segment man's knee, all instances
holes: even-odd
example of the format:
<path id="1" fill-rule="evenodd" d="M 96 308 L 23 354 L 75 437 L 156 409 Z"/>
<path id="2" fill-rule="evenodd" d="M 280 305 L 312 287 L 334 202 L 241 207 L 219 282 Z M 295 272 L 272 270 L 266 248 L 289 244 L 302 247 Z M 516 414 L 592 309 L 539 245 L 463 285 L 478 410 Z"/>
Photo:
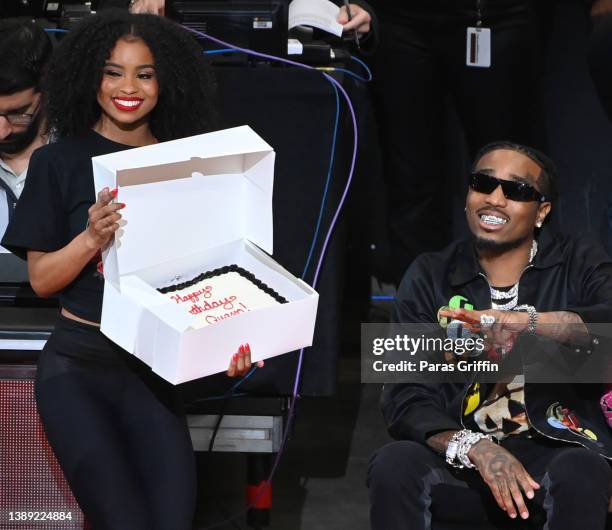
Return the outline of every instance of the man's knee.
<path id="1" fill-rule="evenodd" d="M 548 473 L 552 482 L 559 485 L 575 485 L 575 487 L 583 489 L 589 485 L 596 485 L 601 488 L 609 494 L 610 487 L 612 483 L 612 471 L 607 460 L 596 452 L 582 448 L 572 448 L 563 451 L 552 460 L 548 469 Z"/>
<path id="2" fill-rule="evenodd" d="M 443 460 L 427 447 L 419 443 L 411 441 L 396 441 L 382 447 L 371 457 L 368 472 L 368 487 L 378 486 L 384 483 L 399 485 L 412 477 L 421 479 L 426 474 L 431 471 L 432 466 L 443 465 Z"/>

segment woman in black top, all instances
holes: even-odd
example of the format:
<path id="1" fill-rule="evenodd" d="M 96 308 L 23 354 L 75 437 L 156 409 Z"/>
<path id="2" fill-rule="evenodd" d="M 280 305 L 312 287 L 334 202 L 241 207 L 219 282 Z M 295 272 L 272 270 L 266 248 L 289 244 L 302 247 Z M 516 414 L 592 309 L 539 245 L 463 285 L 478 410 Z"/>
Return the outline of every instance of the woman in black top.
<path id="1" fill-rule="evenodd" d="M 95 197 L 91 157 L 210 131 L 212 120 L 212 80 L 198 44 L 183 28 L 156 16 L 110 12 L 87 19 L 63 41 L 49 67 L 46 107 L 50 131 L 57 141 L 37 150 L 31 158 L 27 183 L 1 245 L 27 259 L 31 284 L 40 297 L 59 293 L 61 317 L 39 360 L 36 388 L 37 405 L 46 433 L 79 504 L 95 530 L 190 530 L 195 504 L 196 482 L 193 452 L 185 418 L 173 393 L 174 388 L 151 372 L 149 368 L 103 336 L 99 330 L 104 279 L 96 270 L 102 248 L 109 244 L 119 226 L 123 204 L 115 201 L 117 191 L 105 189 Z M 228 375 L 242 375 L 250 366 L 250 354 L 242 353 L 233 356 Z"/>

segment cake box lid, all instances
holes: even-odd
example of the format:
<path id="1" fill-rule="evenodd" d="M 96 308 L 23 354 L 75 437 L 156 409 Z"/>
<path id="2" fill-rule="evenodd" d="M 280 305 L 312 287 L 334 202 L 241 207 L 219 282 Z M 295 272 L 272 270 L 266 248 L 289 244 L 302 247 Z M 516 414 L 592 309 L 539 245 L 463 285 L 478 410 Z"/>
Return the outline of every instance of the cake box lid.
<path id="1" fill-rule="evenodd" d="M 105 279 L 118 286 L 120 276 L 167 261 L 240 239 L 248 239 L 271 254 L 273 250 L 273 229 L 272 200 L 275 151 L 247 125 L 234 128 L 122 151 L 92 158 L 96 194 L 104 188 L 119 188 L 117 201 L 127 204 L 122 211 L 121 228 L 117 231 L 113 242 L 103 253 Z"/>

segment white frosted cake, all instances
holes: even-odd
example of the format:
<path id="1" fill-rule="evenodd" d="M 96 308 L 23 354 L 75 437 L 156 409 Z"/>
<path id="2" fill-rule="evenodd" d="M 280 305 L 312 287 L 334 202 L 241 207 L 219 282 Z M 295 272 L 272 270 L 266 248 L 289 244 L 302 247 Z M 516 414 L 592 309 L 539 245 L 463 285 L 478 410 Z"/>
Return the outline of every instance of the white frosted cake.
<path id="1" fill-rule="evenodd" d="M 197 329 L 246 312 L 288 302 L 272 289 L 258 279 L 251 273 L 236 265 L 231 265 L 204 273 L 191 280 L 179 284 L 158 289 L 163 294 L 171 300 L 180 305 L 195 319 L 193 327 Z"/>

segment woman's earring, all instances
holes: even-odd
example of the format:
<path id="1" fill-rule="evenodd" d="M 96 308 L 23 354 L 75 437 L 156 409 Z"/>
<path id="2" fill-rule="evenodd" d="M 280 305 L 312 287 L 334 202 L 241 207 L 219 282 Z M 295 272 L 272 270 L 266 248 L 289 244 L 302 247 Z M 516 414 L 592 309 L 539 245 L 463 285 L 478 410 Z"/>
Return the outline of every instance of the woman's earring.
<path id="1" fill-rule="evenodd" d="M 536 227 L 539 228 L 543 227 L 542 226 L 542 222 L 540 221 L 539 221 L 536 223 Z"/>

